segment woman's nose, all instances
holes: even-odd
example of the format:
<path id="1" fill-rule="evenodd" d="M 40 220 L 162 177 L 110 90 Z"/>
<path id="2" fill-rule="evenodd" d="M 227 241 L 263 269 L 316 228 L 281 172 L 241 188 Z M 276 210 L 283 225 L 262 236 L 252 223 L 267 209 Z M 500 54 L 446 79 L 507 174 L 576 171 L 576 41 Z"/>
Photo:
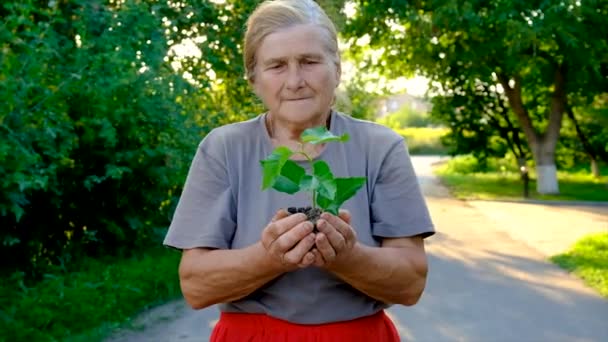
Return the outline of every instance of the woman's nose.
<path id="1" fill-rule="evenodd" d="M 286 82 L 286 87 L 289 89 L 297 89 L 303 86 L 304 80 L 302 76 L 302 71 L 299 65 L 295 64 L 296 65 L 293 64 L 288 66 Z"/>

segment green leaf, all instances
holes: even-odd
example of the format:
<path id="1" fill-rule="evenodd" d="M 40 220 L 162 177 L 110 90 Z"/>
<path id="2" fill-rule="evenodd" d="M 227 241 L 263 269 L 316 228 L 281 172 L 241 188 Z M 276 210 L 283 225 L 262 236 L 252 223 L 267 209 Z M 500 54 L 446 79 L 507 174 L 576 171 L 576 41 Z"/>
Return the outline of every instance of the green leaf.
<path id="1" fill-rule="evenodd" d="M 322 196 L 318 196 L 317 200 L 317 204 L 326 211 L 338 216 L 338 212 L 341 205 L 353 196 L 354 196 L 359 189 L 364 185 L 366 181 L 366 177 L 351 177 L 349 178 L 336 178 L 335 180 L 337 188 L 336 193 L 336 197 L 332 200 L 326 197 Z"/>
<path id="2" fill-rule="evenodd" d="M 332 201 L 326 198 L 322 197 L 318 197 L 317 200 L 317 204 L 321 209 L 322 207 L 323 211 L 329 212 L 334 215 L 338 215 L 339 211 L 339 206 L 336 202 L 332 202 Z"/>
<path id="3" fill-rule="evenodd" d="M 306 129 L 301 135 L 301 139 L 303 143 L 319 144 L 322 143 L 333 141 L 345 142 L 349 140 L 348 134 L 344 134 L 339 136 L 335 136 L 334 134 L 327 130 L 326 126 L 319 126 L 312 128 Z"/>
<path id="4" fill-rule="evenodd" d="M 272 186 L 281 173 L 281 170 L 285 164 L 294 153 L 287 147 L 282 146 L 277 148 L 265 159 L 260 161 L 261 165 L 263 169 L 263 174 L 262 191 Z"/>
<path id="5" fill-rule="evenodd" d="M 317 188 L 318 186 L 318 179 L 310 175 L 304 175 L 301 180 L 300 185 L 301 190 L 306 191 L 311 191 Z"/>
<path id="6" fill-rule="evenodd" d="M 300 185 L 302 179 L 305 174 L 305 169 L 298 165 L 293 161 L 287 160 L 280 171 L 280 174 L 275 178 L 275 182 L 272 186 L 275 190 L 286 193 L 291 194 L 295 193 L 301 190 Z"/>
<path id="7" fill-rule="evenodd" d="M 332 173 L 328 164 L 324 161 L 320 160 L 313 163 L 313 177 L 317 180 L 318 186 L 316 190 L 318 194 L 331 200 L 335 198 L 337 186 Z"/>

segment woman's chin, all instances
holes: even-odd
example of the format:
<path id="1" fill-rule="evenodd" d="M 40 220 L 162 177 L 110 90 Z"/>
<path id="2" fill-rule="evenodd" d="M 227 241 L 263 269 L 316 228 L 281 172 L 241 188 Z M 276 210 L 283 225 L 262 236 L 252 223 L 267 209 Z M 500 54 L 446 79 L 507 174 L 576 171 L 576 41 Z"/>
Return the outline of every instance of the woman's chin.
<path id="1" fill-rule="evenodd" d="M 277 116 L 282 118 L 287 121 L 294 123 L 299 123 L 304 124 L 318 121 L 322 115 L 323 111 L 314 110 L 310 103 L 306 105 L 288 106 L 283 106 L 279 112 Z M 330 108 L 326 111 L 329 112 Z"/>

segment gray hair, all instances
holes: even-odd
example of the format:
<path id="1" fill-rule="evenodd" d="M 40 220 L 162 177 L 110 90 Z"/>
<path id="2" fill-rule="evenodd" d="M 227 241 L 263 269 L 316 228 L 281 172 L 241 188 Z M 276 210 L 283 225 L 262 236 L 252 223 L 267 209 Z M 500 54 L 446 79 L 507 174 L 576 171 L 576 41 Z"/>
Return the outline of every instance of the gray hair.
<path id="1" fill-rule="evenodd" d="M 249 81 L 253 81 L 255 76 L 254 71 L 256 63 L 256 52 L 266 36 L 281 29 L 288 28 L 295 25 L 308 24 L 313 24 L 323 29 L 324 35 L 324 40 L 323 45 L 331 60 L 335 65 L 338 71 L 340 70 L 341 64 L 338 45 L 336 28 L 331 20 L 320 6 L 315 2 L 311 0 L 267 0 L 260 4 L 251 15 L 248 20 L 244 41 L 244 61 L 246 72 L 246 76 Z"/>

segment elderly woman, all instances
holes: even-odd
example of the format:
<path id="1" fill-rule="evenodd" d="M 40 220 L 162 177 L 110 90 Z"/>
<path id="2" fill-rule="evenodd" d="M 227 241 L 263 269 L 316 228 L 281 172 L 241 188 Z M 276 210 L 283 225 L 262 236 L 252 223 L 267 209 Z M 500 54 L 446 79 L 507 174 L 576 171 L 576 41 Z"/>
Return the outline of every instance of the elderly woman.
<path id="1" fill-rule="evenodd" d="M 211 336 L 212 341 L 397 341 L 399 337 L 394 326 L 383 310 L 393 304 L 414 305 L 425 288 L 427 265 L 423 239 L 435 232 L 415 176 L 403 139 L 387 128 L 338 113 L 331 108 L 340 79 L 341 67 L 335 28 L 323 10 L 311 0 L 278 0 L 263 2 L 249 18 L 245 35 L 244 56 L 248 79 L 255 93 L 267 107 L 267 112 L 251 120 L 216 128 L 201 142 L 195 156 L 179 203 L 164 244 L 183 250 L 179 271 L 183 296 L 197 310 L 220 302 L 221 316 Z M 304 195 L 288 195 L 274 191 L 261 191 L 261 160 L 266 158 L 276 146 L 286 146 L 297 150 L 300 134 L 306 129 L 324 124 L 336 136 L 347 132 L 352 138 L 345 144 L 305 145 L 306 154 L 329 162 L 334 173 L 342 177 L 365 176 L 368 182 L 355 196 L 345 203 L 338 216 L 323 212 L 315 230 L 304 214 L 289 214 L 281 208 L 303 206 L 310 200 Z"/>

